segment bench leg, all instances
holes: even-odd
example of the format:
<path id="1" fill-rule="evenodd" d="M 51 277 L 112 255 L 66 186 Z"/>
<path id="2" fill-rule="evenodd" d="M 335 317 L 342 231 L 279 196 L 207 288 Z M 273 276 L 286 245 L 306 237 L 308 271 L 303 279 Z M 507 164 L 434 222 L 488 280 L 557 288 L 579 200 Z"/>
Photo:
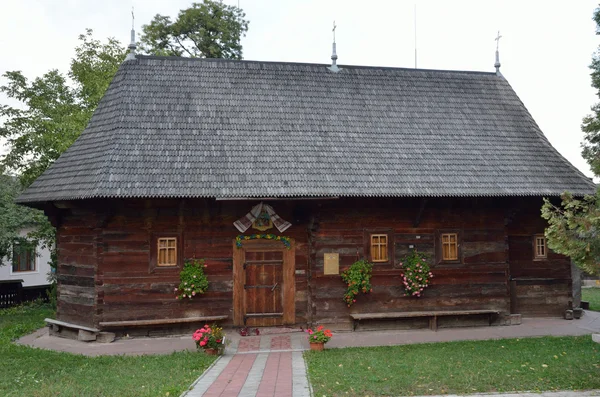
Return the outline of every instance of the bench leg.
<path id="1" fill-rule="evenodd" d="M 437 331 L 437 315 L 436 317 L 435 315 L 431 317 L 429 321 L 430 329 L 434 331 Z"/>
<path id="2" fill-rule="evenodd" d="M 353 331 L 355 331 L 357 327 L 358 323 L 358 320 L 353 320 Z"/>

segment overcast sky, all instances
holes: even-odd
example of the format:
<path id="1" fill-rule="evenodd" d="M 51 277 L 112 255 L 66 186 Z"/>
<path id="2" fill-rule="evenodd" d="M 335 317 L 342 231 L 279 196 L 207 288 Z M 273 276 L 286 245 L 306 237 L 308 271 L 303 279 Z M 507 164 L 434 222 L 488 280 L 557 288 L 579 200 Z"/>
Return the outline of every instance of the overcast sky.
<path id="1" fill-rule="evenodd" d="M 593 175 L 580 155 L 581 121 L 598 99 L 590 83 L 588 64 L 600 41 L 591 15 L 599 3 L 588 0 L 514 0 L 491 1 L 411 0 L 225 0 L 227 4 L 240 5 L 250 22 L 248 34 L 242 41 L 244 59 L 253 60 L 329 63 L 331 54 L 331 26 L 334 19 L 338 27 L 336 35 L 339 64 L 405 67 L 415 67 L 415 6 L 416 20 L 417 64 L 418 68 L 486 71 L 493 71 L 496 33 L 501 32 L 500 49 L 501 71 L 553 145 L 572 163 L 587 175 Z M 180 9 L 191 6 L 190 0 L 0 0 L 0 73 L 19 69 L 30 79 L 55 68 L 66 73 L 80 34 L 87 28 L 92 28 L 97 39 L 113 36 L 127 45 L 131 23 L 131 7 L 135 6 L 135 25 L 137 32 L 158 13 L 175 17 Z M 0 104 L 8 103 L 6 97 L 0 96 Z"/>

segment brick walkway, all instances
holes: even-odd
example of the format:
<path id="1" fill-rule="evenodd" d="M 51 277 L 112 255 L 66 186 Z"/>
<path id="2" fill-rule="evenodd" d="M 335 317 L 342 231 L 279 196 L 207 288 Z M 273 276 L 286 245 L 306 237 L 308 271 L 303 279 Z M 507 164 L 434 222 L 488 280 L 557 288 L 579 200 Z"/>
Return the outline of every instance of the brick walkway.
<path id="1" fill-rule="evenodd" d="M 310 393 L 302 352 L 305 348 L 305 344 L 300 340 L 306 336 L 300 332 L 295 334 L 255 336 L 242 338 L 228 347 L 225 354 L 207 371 L 198 379 L 189 392 L 184 396 L 189 397 L 265 397 L 269 396 L 286 397 L 309 397 Z"/>

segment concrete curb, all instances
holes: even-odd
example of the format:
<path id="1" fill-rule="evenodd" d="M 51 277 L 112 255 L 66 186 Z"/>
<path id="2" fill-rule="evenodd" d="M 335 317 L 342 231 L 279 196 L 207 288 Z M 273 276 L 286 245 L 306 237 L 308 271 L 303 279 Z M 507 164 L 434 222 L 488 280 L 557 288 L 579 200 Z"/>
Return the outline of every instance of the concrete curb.
<path id="1" fill-rule="evenodd" d="M 181 397 L 186 397 L 196 386 L 200 381 L 202 381 L 217 364 L 217 363 L 221 361 L 225 356 L 220 356 L 193 382 L 180 396 Z M 228 356 L 228 359 L 226 364 L 225 365 L 231 360 L 232 356 Z"/>

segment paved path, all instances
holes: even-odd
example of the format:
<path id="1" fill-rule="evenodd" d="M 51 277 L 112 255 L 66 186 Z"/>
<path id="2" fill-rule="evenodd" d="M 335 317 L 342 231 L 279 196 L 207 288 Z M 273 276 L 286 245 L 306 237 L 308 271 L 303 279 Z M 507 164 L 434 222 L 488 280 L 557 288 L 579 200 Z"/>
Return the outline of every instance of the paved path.
<path id="1" fill-rule="evenodd" d="M 222 357 L 193 384 L 191 389 L 184 397 L 269 397 L 273 396 L 282 397 L 310 397 L 310 391 L 302 351 L 306 349 L 305 334 L 301 333 L 289 333 L 276 335 L 251 336 L 233 340 Z"/>

